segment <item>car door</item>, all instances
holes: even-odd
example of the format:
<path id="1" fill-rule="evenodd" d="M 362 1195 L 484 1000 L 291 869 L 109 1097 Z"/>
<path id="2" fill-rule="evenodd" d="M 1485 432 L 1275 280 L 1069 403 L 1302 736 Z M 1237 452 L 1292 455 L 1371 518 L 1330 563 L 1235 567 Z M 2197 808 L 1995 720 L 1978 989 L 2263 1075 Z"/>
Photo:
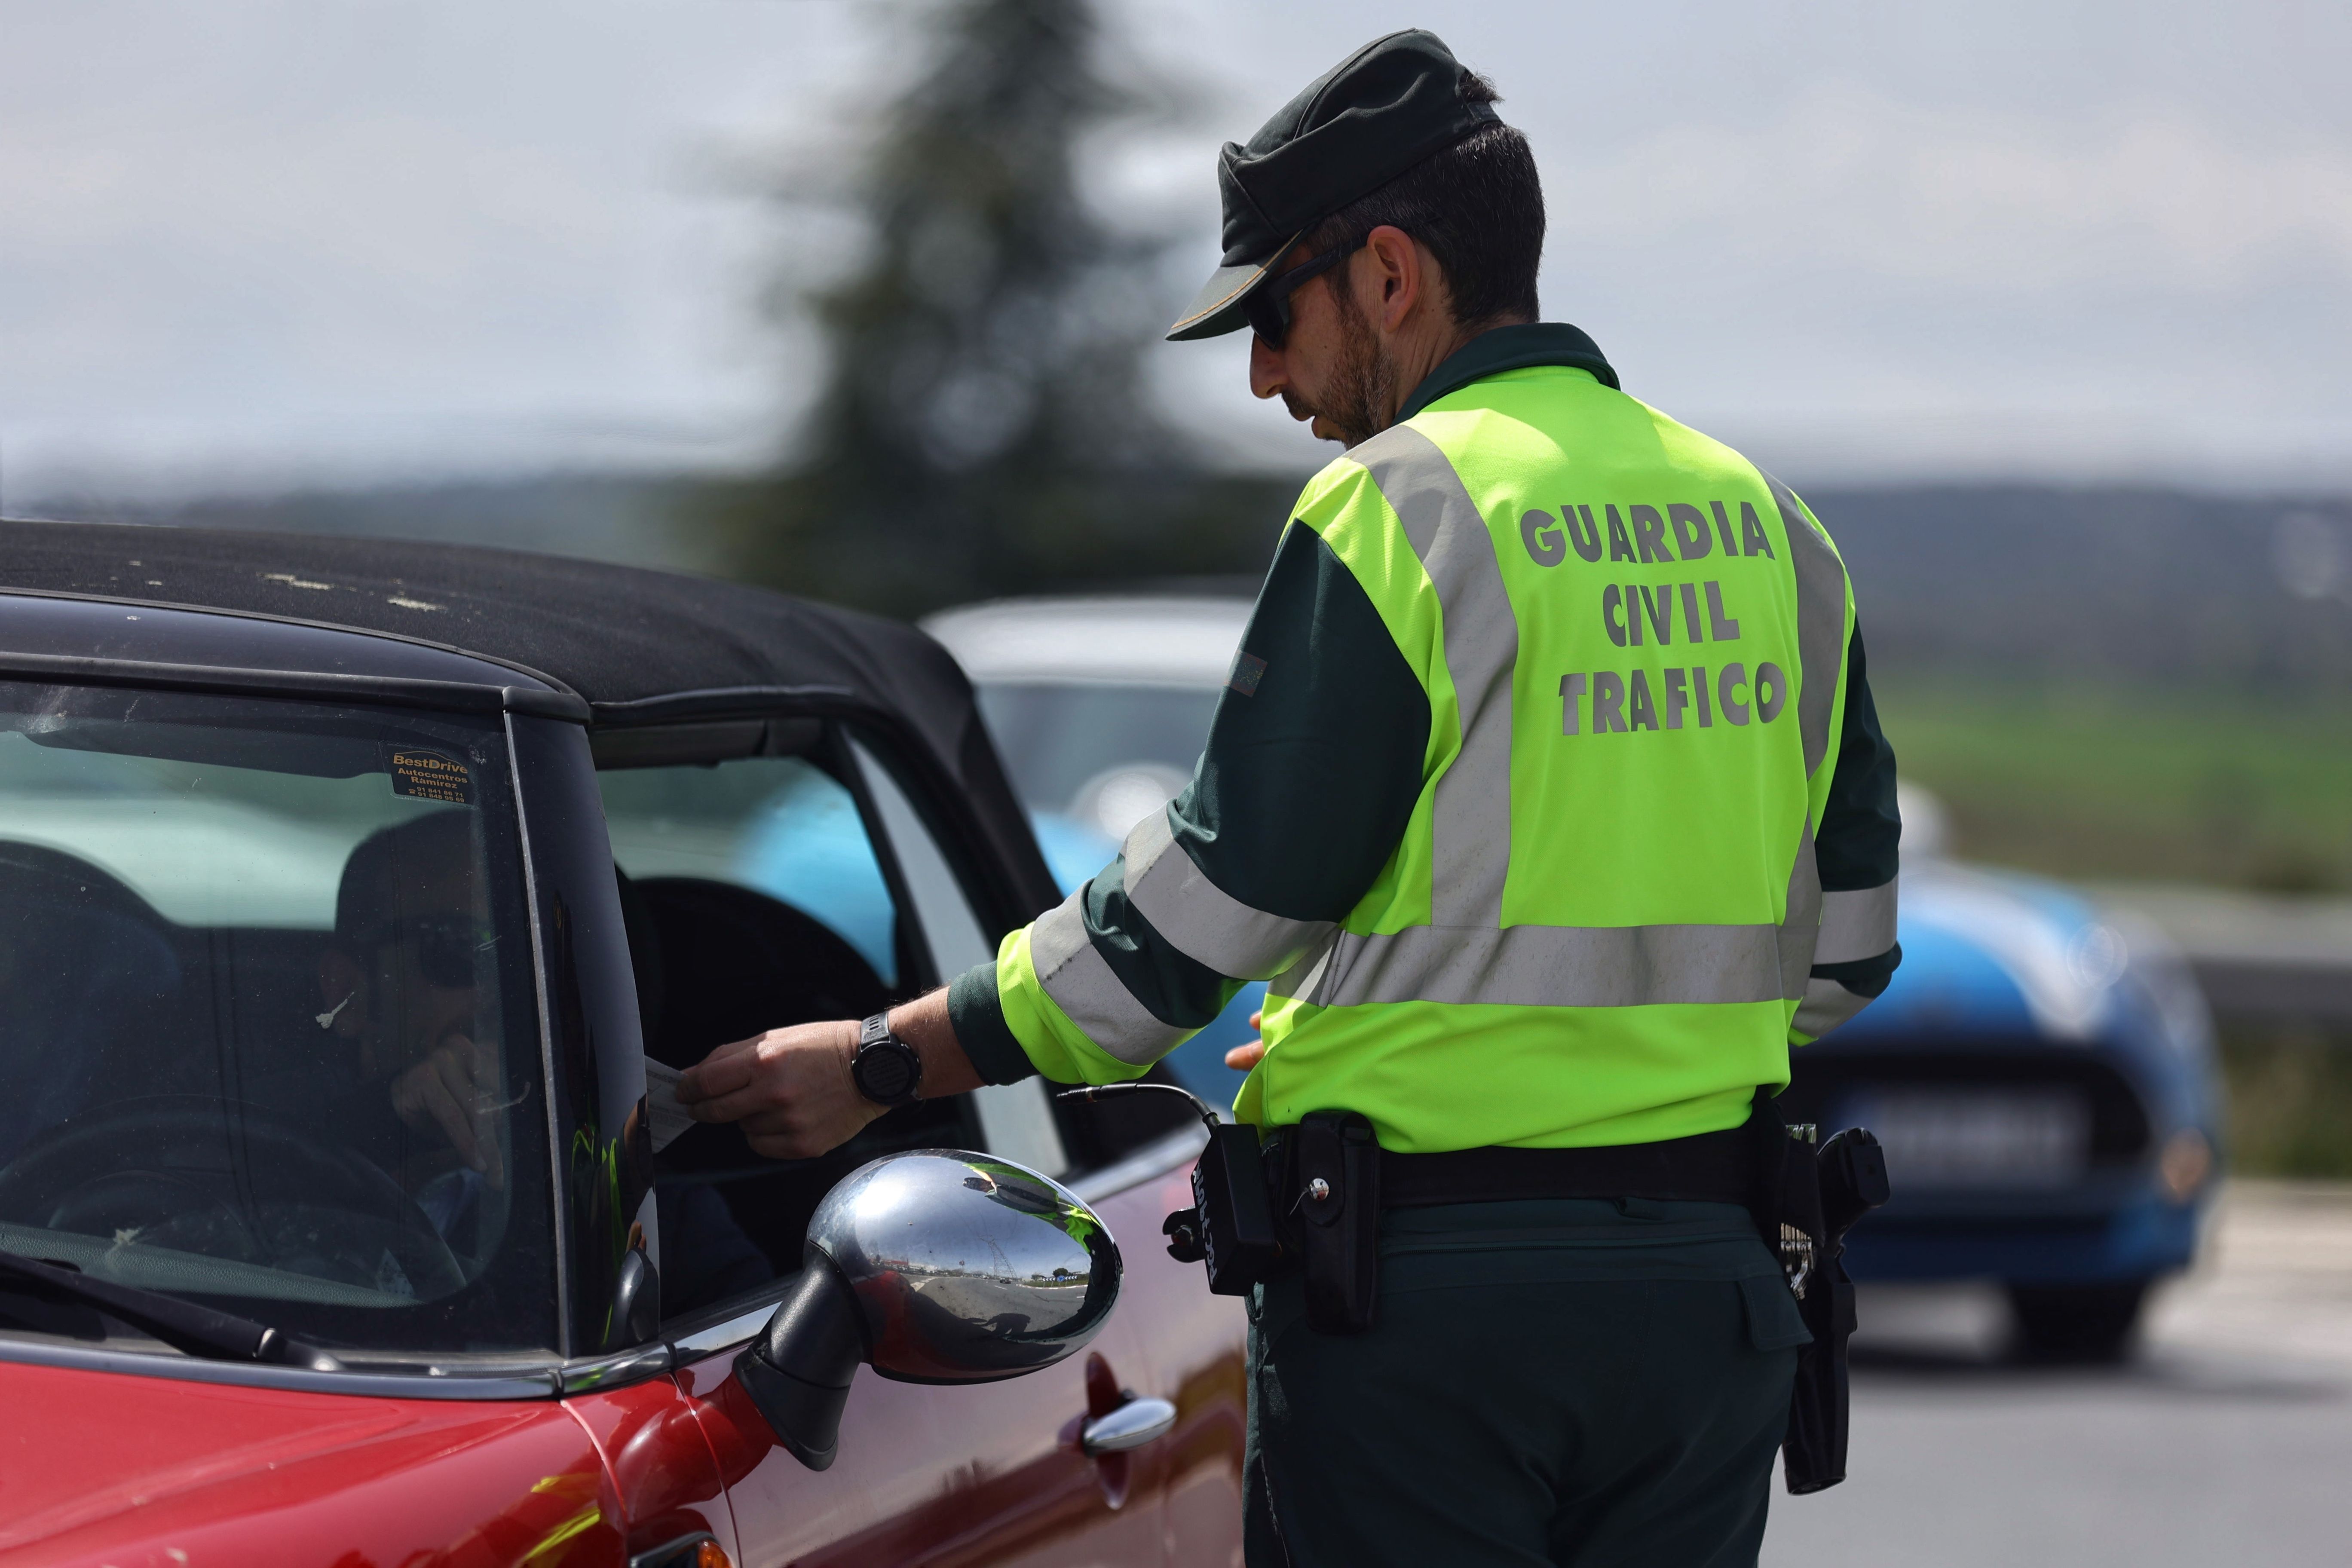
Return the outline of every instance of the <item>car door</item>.
<path id="1" fill-rule="evenodd" d="M 1201 1266 L 1180 1264 L 1168 1255 L 1160 1228 L 1167 1214 L 1192 1204 L 1189 1175 L 1203 1140 L 1200 1121 L 1175 1096 L 1148 1096 L 1071 1107 L 1060 1117 L 1063 1149 L 1043 1153 L 1067 1162 L 1062 1175 L 1099 1213 L 1121 1241 L 1125 1279 L 1114 1326 L 1139 1352 L 1137 1381 L 1118 1387 L 1126 1397 L 1162 1399 L 1175 1406 L 1175 1424 L 1166 1435 L 1135 1453 L 1129 1485 L 1158 1489 L 1166 1560 L 1180 1565 L 1238 1564 L 1241 1552 L 1242 1462 L 1245 1432 L 1244 1310 L 1239 1299 L 1211 1295 Z M 878 814 L 894 841 L 911 847 L 900 854 L 910 893 L 935 942 L 961 950 L 948 973 L 992 955 L 950 872 L 904 797 L 883 773 L 873 785 Z M 982 1091 L 982 1100 L 1040 1090 L 1041 1079 Z M 1104 1390 L 1089 1384 L 1090 1409 L 1100 1415 Z"/>
<path id="2" fill-rule="evenodd" d="M 724 1376 L 730 1356 L 702 1358 L 687 1369 L 684 1384 L 698 1400 L 729 1481 L 738 1534 L 748 1564 L 1021 1563 L 1041 1568 L 1159 1561 L 1165 1547 L 1159 1461 L 1148 1452 L 1090 1458 L 1079 1446 L 1082 1426 L 1127 1401 L 1129 1384 L 1144 1380 L 1144 1353 L 1122 1310 L 1084 1354 L 1027 1376 L 983 1385 L 918 1386 L 860 1373 L 842 1421 L 839 1457 L 828 1471 L 813 1473 L 780 1447 Z M 938 976 L 950 975 L 992 952 L 944 855 L 899 784 L 866 744 L 850 748 L 879 853 Z M 977 1130 L 991 1151 L 1061 1178 L 1070 1174 L 1068 1155 L 1041 1083 L 985 1088 L 971 1098 Z"/>
<path id="3" fill-rule="evenodd" d="M 1075 1184 L 1123 1241 L 1124 1282 L 1118 1311 L 1122 1326 L 1142 1348 L 1143 1388 L 1176 1406 L 1176 1426 L 1153 1446 L 1156 1471 L 1163 1494 L 1168 1563 L 1192 1568 L 1240 1564 L 1243 1464 L 1245 1428 L 1244 1310 L 1240 1299 L 1210 1294 L 1202 1265 L 1178 1263 L 1168 1256 L 1159 1228 L 1167 1213 L 1192 1205 L 1189 1177 L 1202 1142 L 1197 1133 L 1181 1128 L 1156 1134 L 1140 1128 L 1129 1135 L 1137 1145 L 1121 1161 Z"/>
<path id="4" fill-rule="evenodd" d="M 862 1370 L 842 1421 L 838 1459 L 818 1474 L 782 1449 L 730 1378 L 734 1357 L 772 1311 L 777 1292 L 759 1287 L 798 1264 L 795 1237 L 806 1215 L 769 1213 L 808 1204 L 870 1150 L 772 1176 L 723 1168 L 706 1152 L 662 1163 L 663 1296 L 682 1310 L 664 1321 L 683 1391 L 720 1466 L 742 1563 L 980 1562 L 1059 1564 L 1157 1563 L 1165 1555 L 1164 1467 L 1153 1447 L 1095 1458 L 1080 1447 L 1084 1424 L 1150 1392 L 1146 1353 L 1123 1309 L 1086 1352 L 1057 1366 L 1001 1384 L 940 1387 L 891 1383 Z M 640 741 L 605 787 L 606 812 L 628 901 L 640 909 L 641 993 L 662 999 L 646 1037 L 678 1063 L 756 1026 L 714 994 L 743 970 L 800 964 L 815 988 L 801 1016 L 846 1016 L 875 1005 L 859 985 L 905 995 L 988 955 L 992 948 L 922 815 L 876 754 L 829 727 L 798 754 L 645 768 L 645 758 L 665 754 Z M 1082 1174 L 1043 1083 L 1034 1080 L 897 1110 L 875 1124 L 882 1147 L 976 1145 L 1068 1181 Z M 1105 1213 L 1125 1252 L 1157 1243 L 1158 1212 Z"/>
<path id="5" fill-rule="evenodd" d="M 1176 1407 L 1173 1429 L 1132 1455 L 1127 1487 L 1153 1489 L 1163 1522 L 1164 1560 L 1182 1565 L 1238 1563 L 1245 1394 L 1243 1356 L 1245 1319 L 1240 1300 L 1210 1295 L 1202 1268 L 1170 1258 L 1160 1234 L 1166 1214 L 1192 1204 L 1189 1172 L 1202 1142 L 1201 1122 L 1175 1096 L 1149 1096 L 1073 1107 L 1062 1116 L 1060 1146 L 1031 1150 L 1032 1157 L 1065 1163 L 1058 1173 L 1093 1205 L 1121 1241 L 1125 1279 L 1113 1327 L 1136 1355 L 1132 1383 L 1117 1384 L 1123 1396 L 1163 1400 Z M 950 973 L 992 955 L 943 860 L 911 806 L 869 755 L 862 756 L 879 815 L 899 854 L 910 895 Z M 982 1091 L 983 1107 L 993 1097 L 1024 1095 L 1043 1106 L 1040 1079 Z M 1089 1368 L 1089 1409 L 1100 1415 L 1107 1396 L 1099 1365 Z"/>

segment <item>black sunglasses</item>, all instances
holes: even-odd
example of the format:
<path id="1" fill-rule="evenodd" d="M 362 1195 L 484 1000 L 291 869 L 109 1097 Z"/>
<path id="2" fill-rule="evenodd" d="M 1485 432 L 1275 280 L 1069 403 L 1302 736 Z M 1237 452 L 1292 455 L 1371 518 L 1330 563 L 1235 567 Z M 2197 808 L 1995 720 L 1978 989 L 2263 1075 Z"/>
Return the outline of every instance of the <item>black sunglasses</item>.
<path id="1" fill-rule="evenodd" d="M 1269 279 L 1244 298 L 1241 307 L 1254 333 L 1272 350 L 1282 349 L 1292 318 L 1290 295 L 1296 289 L 1346 259 L 1365 242 L 1358 240 L 1318 255 L 1285 272 Z"/>

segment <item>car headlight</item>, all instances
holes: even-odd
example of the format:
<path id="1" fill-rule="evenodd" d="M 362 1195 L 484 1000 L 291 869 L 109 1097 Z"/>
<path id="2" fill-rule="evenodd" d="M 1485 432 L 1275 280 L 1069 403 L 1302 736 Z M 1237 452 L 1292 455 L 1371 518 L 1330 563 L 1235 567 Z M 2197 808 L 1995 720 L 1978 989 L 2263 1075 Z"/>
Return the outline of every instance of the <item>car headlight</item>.
<path id="1" fill-rule="evenodd" d="M 2211 1142 L 2196 1128 L 2185 1128 L 2173 1134 L 2165 1143 L 2158 1165 L 2159 1181 L 2167 1195 L 2176 1203 L 2186 1204 L 2201 1189 L 2215 1167 Z"/>

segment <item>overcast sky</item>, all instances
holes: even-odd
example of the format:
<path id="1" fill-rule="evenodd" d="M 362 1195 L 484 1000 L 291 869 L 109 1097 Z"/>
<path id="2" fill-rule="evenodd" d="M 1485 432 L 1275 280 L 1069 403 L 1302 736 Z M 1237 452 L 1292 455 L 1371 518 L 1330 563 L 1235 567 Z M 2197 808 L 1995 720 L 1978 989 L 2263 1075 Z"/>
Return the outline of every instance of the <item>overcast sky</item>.
<path id="1" fill-rule="evenodd" d="M 1544 304 L 1597 336 L 1633 392 L 1797 478 L 2139 477 L 2260 489 L 2352 485 L 2352 9 L 2338 4 L 2081 4 L 1573 5 L 1107 0 L 1115 48 L 1190 85 L 1202 103 L 1192 123 L 1091 149 L 1109 209 L 1175 218 L 1192 236 L 1170 286 L 1181 298 L 1216 259 L 1213 156 L 1348 50 L 1392 26 L 1428 25 L 1497 81 L 1544 167 L 1551 216 Z M 905 66 L 903 9 L 837 0 L 137 4 L 0 0 L 0 497 L 12 509 L 44 497 L 747 461 L 772 448 L 816 366 L 759 323 L 752 299 L 781 236 L 741 175 L 768 149 L 815 142 L 841 107 L 885 89 Z M 1171 401 L 1240 462 L 1311 465 L 1319 449 L 1243 388 L 1241 339 L 1155 350 Z"/>

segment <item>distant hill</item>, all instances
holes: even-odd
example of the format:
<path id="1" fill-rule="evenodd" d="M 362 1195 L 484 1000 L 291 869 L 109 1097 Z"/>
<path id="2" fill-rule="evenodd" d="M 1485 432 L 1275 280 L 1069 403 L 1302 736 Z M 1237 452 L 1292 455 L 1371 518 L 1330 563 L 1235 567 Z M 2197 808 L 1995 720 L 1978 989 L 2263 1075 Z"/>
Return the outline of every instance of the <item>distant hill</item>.
<path id="1" fill-rule="evenodd" d="M 1857 584 L 1873 664 L 1891 675 L 1996 676 L 2043 680 L 2236 688 L 2305 698 L 2352 692 L 2352 498 L 2242 498 L 2158 489 L 1959 485 L 1803 489 L 1838 541 Z M 695 521 L 732 481 L 646 477 L 557 478 L 200 500 L 168 508 L 61 508 L 62 514 L 138 521 L 355 533 L 478 542 L 692 570 L 715 570 L 718 543 Z M 1268 557 L 1289 484 L 1272 479 L 1245 504 L 1265 515 L 1262 528 L 1238 517 L 1223 534 L 1225 582 L 1244 592 Z"/>
<path id="2" fill-rule="evenodd" d="M 1838 542 L 1856 586 L 1873 666 L 1910 673 L 1996 673 L 2098 683 L 2118 680 L 2352 696 L 2352 499 L 2229 498 L 2158 489 L 2001 486 L 1822 489 L 1802 492 Z"/>
<path id="3" fill-rule="evenodd" d="M 497 481 L 470 481 L 345 490 L 301 490 L 269 496 L 221 496 L 159 505 L 62 501 L 33 509 L 28 515 L 71 520 L 339 534 L 468 543 L 685 570 L 707 570 L 714 555 L 674 523 L 680 494 L 694 483 L 666 476 L 568 475 Z"/>

